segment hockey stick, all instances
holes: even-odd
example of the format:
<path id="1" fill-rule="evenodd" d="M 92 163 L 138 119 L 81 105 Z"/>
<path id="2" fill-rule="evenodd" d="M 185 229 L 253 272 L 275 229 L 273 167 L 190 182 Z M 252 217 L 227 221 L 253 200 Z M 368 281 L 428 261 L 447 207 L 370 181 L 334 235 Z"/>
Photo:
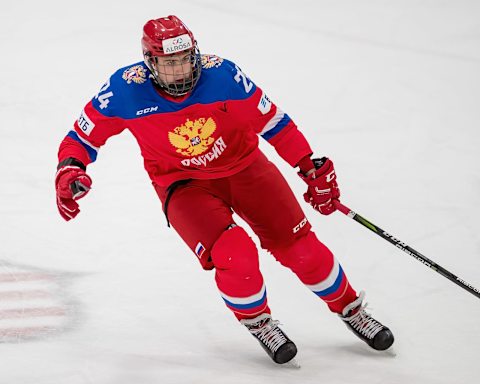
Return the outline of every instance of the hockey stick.
<path id="1" fill-rule="evenodd" d="M 412 248 L 402 241 L 386 232 L 380 228 L 336 200 L 333 202 L 338 210 L 370 230 L 382 238 L 386 240 L 422 263 L 466 290 L 480 299 L 480 291 L 476 288 L 439 265 Z"/>

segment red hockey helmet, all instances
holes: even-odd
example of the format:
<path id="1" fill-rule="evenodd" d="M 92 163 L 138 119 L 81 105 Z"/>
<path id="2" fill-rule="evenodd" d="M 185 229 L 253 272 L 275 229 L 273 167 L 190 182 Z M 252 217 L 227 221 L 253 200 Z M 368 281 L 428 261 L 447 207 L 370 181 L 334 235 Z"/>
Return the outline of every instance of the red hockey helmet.
<path id="1" fill-rule="evenodd" d="M 179 96 L 184 95 L 191 91 L 199 79 L 201 71 L 201 59 L 197 44 L 193 34 L 179 18 L 173 15 L 157 19 L 150 20 L 144 25 L 143 32 L 142 44 L 144 59 L 145 63 L 150 70 L 156 83 L 166 92 L 174 96 Z M 180 59 L 173 59 L 180 56 Z M 171 74 L 175 70 L 175 75 Z M 178 74 L 179 70 L 183 73 Z"/>

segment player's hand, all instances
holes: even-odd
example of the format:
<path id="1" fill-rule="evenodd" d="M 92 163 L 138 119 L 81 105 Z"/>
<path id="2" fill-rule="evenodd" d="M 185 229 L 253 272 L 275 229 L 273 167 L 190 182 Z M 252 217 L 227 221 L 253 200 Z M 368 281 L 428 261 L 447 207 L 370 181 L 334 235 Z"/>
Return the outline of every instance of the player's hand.
<path id="1" fill-rule="evenodd" d="M 313 169 L 306 175 L 300 172 L 297 174 L 304 180 L 308 186 L 307 192 L 304 195 L 305 201 L 311 205 L 316 210 L 325 215 L 329 215 L 336 210 L 333 200 L 340 198 L 340 192 L 337 184 L 335 171 L 333 163 L 330 159 L 324 157 L 320 159 L 312 159 L 315 168 Z"/>
<path id="2" fill-rule="evenodd" d="M 68 221 L 76 217 L 80 211 L 78 203 L 75 201 L 85 196 L 91 188 L 92 182 L 91 178 L 85 172 L 86 167 L 76 159 L 70 158 L 63 161 L 59 164 L 55 179 L 55 184 L 57 205 L 59 212 L 64 220 Z"/>

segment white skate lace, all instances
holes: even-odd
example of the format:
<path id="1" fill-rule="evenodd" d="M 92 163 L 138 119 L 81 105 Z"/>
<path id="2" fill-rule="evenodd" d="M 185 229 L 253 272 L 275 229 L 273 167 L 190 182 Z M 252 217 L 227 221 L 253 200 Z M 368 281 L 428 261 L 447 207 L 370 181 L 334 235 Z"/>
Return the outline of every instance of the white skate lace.
<path id="1" fill-rule="evenodd" d="M 287 340 L 283 333 L 277 326 L 280 322 L 276 320 L 270 320 L 269 322 L 260 328 L 254 329 L 250 328 L 249 331 L 265 344 L 268 348 L 274 352 L 282 345 L 287 342 Z"/>
<path id="2" fill-rule="evenodd" d="M 342 317 L 343 320 L 349 323 L 352 327 L 365 336 L 369 339 L 373 339 L 378 332 L 383 329 L 383 325 L 371 317 L 365 310 L 368 304 L 367 302 L 365 305 L 361 305 L 358 309 L 356 313 L 351 316 L 347 317 Z"/>

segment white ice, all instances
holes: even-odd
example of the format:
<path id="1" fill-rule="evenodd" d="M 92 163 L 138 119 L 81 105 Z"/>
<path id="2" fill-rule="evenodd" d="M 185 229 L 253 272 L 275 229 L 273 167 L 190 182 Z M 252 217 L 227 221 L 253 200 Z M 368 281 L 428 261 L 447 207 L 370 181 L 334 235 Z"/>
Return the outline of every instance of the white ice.
<path id="1" fill-rule="evenodd" d="M 463 384 L 479 382 L 480 300 L 340 213 L 323 218 L 301 202 L 320 239 L 335 251 L 356 290 L 364 289 L 375 316 L 391 327 L 397 337 L 392 352 L 371 352 L 293 276 L 262 250 L 260 257 L 273 313 L 299 348 L 300 370 L 275 365 L 225 307 L 216 290 L 212 272 L 202 272 L 196 259 L 171 229 L 167 229 L 158 200 L 143 169 L 139 149 L 128 131 L 110 140 L 89 169 L 95 187 L 81 203 L 82 213 L 68 224 L 57 214 L 53 186 L 58 145 L 84 106 L 111 73 L 119 67 L 141 60 L 140 33 L 145 20 L 176 13 L 193 29 L 203 53 L 215 53 L 235 61 L 302 129 L 318 155 L 329 155 L 335 162 L 344 203 L 474 286 L 480 288 L 480 2 L 473 0 L 309 0 L 281 1 L 277 0 L 103 1 L 18 0 L 2 3 L 0 14 L 0 246 L 0 384 L 299 383 L 380 383 Z M 266 143 L 261 146 L 281 168 L 300 200 L 305 185 Z"/>

